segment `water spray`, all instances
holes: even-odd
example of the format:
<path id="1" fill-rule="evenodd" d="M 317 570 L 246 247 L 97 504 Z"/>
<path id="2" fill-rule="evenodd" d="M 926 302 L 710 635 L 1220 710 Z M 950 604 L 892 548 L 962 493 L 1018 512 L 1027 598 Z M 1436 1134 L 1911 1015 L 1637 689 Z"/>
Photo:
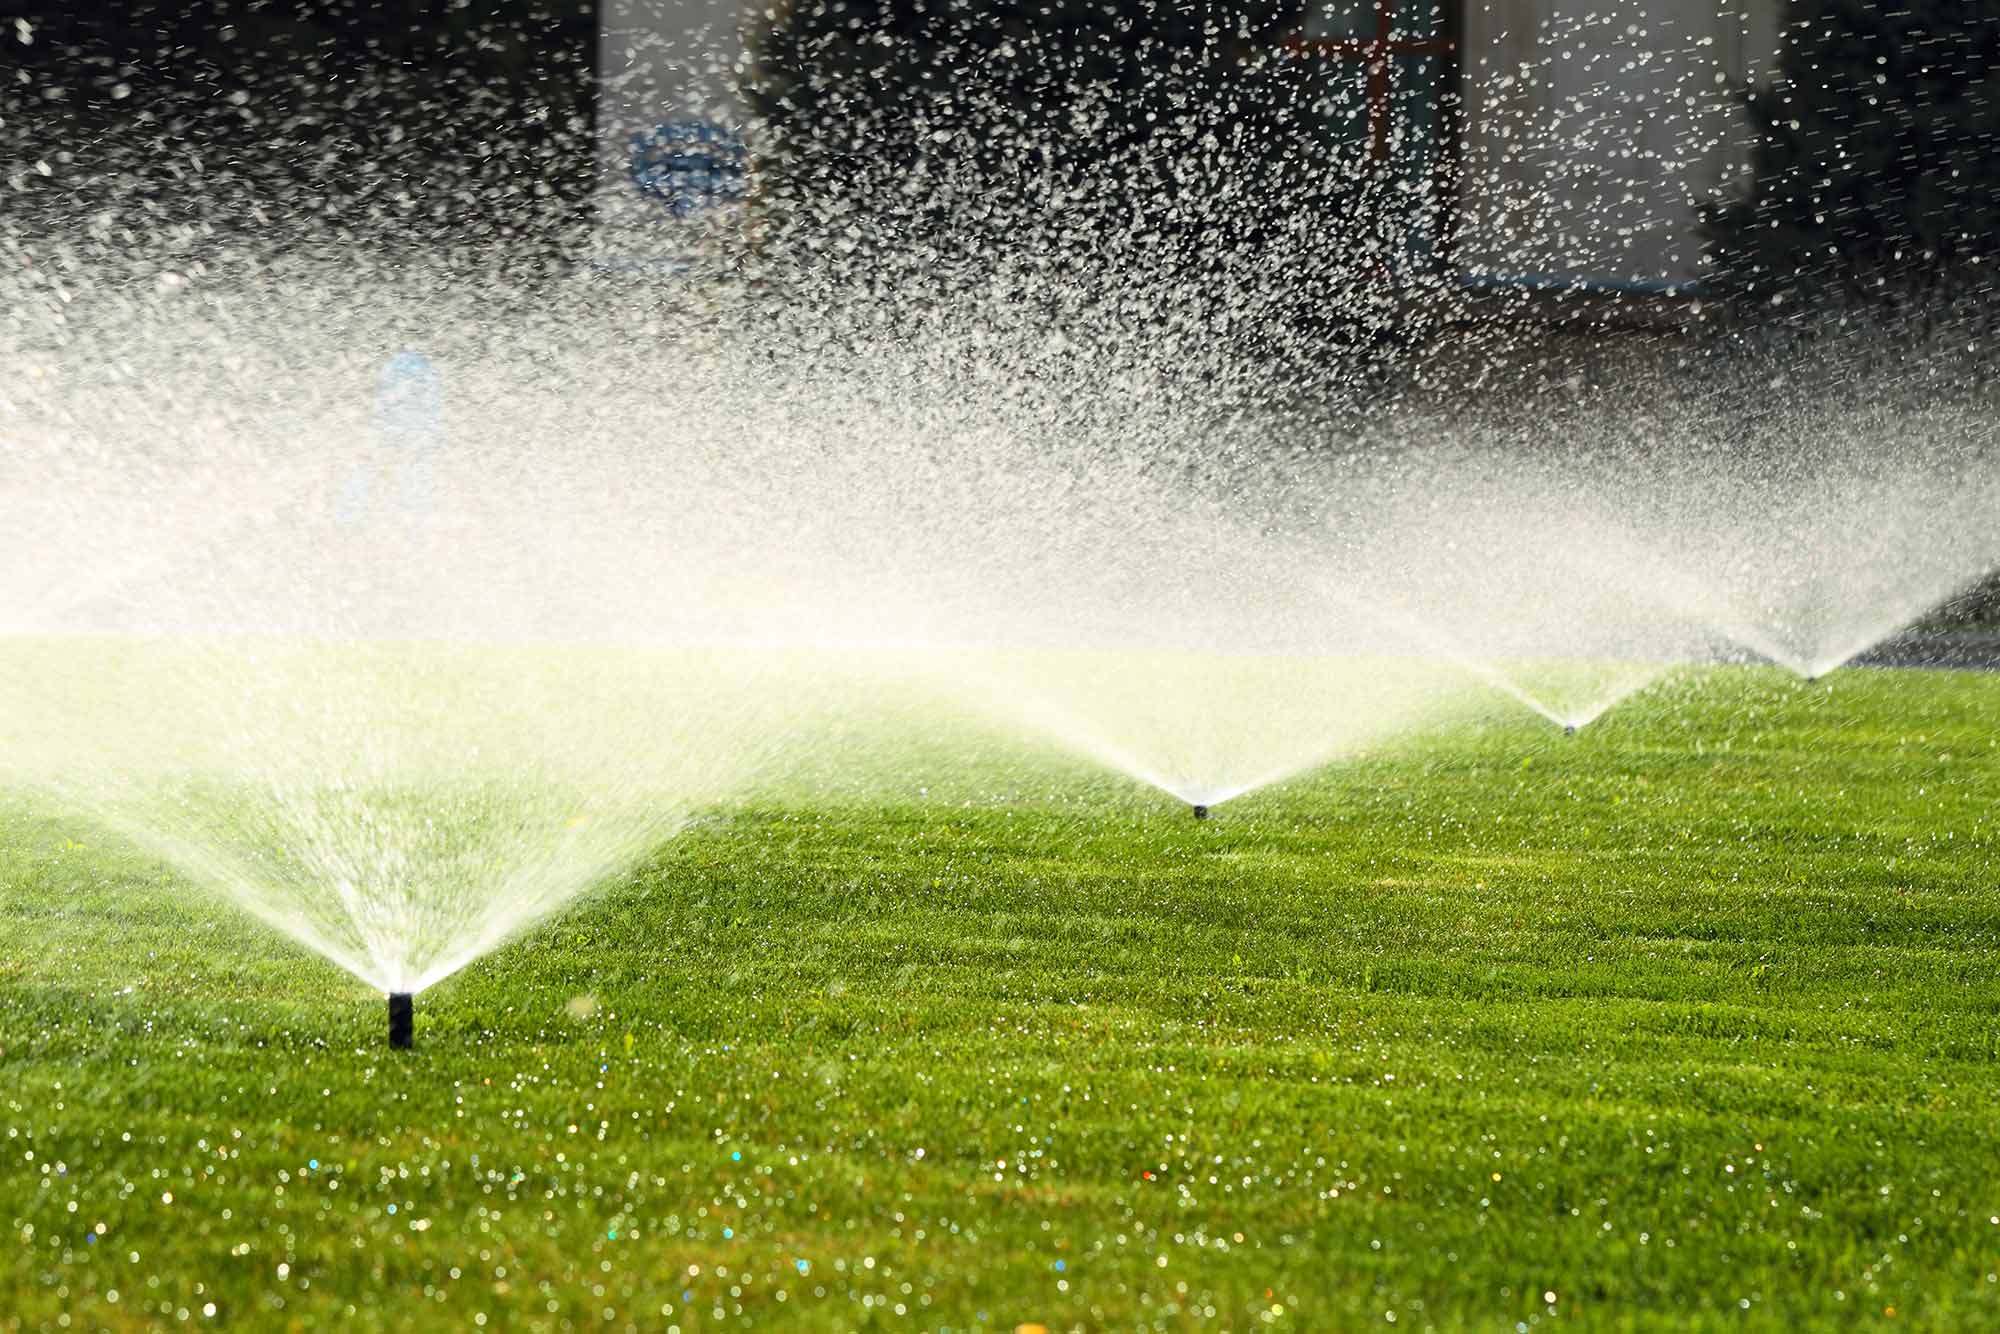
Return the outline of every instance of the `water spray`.
<path id="1" fill-rule="evenodd" d="M 413 997 L 410 992 L 388 994 L 389 1034 L 389 1045 L 392 1049 L 407 1050 L 413 1048 Z"/>
<path id="2" fill-rule="evenodd" d="M 1197 803 L 1192 805 L 1192 811 L 1193 815 L 1196 820 L 1205 820 L 1209 818 L 1210 812 L 1210 807 L 1204 804 Z"/>

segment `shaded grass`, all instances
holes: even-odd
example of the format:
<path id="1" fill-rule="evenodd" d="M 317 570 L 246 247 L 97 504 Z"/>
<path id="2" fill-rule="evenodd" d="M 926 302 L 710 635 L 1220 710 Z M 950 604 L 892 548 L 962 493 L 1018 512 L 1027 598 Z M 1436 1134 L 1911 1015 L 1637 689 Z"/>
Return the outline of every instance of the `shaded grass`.
<path id="1" fill-rule="evenodd" d="M 1769 672 L 1693 673 L 1629 702 L 1574 739 L 1512 716 L 1439 734 L 1233 802 L 1201 825 L 1172 803 L 1063 761 L 934 733 L 801 758 L 789 783 L 713 816 L 630 875 L 420 999 L 416 1053 L 384 1051 L 382 1000 L 130 855 L 16 801 L 0 829 L 0 1327 L 133 1327 L 213 1320 L 243 1326 L 493 1327 L 1160 1328 L 1457 1328 L 1985 1327 L 1999 1323 L 2000 896 L 1992 888 L 2000 680 L 1855 670 L 1808 688 Z"/>

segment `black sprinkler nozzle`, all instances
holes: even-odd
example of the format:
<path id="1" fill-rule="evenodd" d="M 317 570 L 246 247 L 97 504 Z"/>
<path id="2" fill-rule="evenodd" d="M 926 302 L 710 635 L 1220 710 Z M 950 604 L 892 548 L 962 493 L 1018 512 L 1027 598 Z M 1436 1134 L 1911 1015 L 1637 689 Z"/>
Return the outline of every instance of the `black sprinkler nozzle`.
<path id="1" fill-rule="evenodd" d="M 413 1048 L 413 996 L 409 993 L 391 993 L 388 997 L 389 1027 L 389 1045 L 392 1049 L 407 1050 Z"/>
<path id="2" fill-rule="evenodd" d="M 1192 812 L 1195 819 L 1200 820 L 1205 820 L 1209 818 L 1210 810 L 1206 804 L 1196 804 L 1192 805 Z"/>
<path id="3" fill-rule="evenodd" d="M 1572 736 L 1576 735 L 1579 729 L 1577 724 L 1571 723 L 1564 725 L 1563 731 L 1566 736 Z"/>

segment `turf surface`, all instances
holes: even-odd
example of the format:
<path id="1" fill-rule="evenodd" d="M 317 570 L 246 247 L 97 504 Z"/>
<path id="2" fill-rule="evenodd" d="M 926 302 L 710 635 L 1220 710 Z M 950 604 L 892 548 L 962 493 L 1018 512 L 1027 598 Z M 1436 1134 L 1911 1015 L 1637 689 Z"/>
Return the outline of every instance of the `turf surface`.
<path id="1" fill-rule="evenodd" d="M 1419 738 L 1235 801 L 1203 825 L 1161 797 L 1053 758 L 915 737 L 709 818 L 635 871 L 418 999 L 418 1050 L 385 1051 L 382 999 L 141 858 L 17 795 L 0 817 L 0 1328 L 801 1328 L 1713 1328 L 2000 1328 L 2000 905 L 1991 817 L 2000 788 L 2000 678 L 1851 670 L 1812 686 L 1739 668 L 1687 675 L 1632 699 L 1576 738 L 1514 715 Z"/>

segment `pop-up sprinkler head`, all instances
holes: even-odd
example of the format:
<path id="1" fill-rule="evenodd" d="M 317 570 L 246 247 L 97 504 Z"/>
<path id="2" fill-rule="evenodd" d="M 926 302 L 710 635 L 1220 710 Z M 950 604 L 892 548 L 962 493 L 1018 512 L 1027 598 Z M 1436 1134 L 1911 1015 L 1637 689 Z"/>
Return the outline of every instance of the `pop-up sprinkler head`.
<path id="1" fill-rule="evenodd" d="M 1577 734 L 1578 730 L 1578 724 L 1570 723 L 1564 725 L 1563 730 L 1565 736 L 1573 736 Z"/>
<path id="2" fill-rule="evenodd" d="M 1209 818 L 1210 810 L 1207 805 L 1198 803 L 1192 805 L 1192 812 L 1195 819 L 1200 820 L 1205 820 Z"/>
<path id="3" fill-rule="evenodd" d="M 391 993 L 388 997 L 389 1027 L 389 1044 L 392 1049 L 407 1050 L 413 1048 L 413 996 L 409 993 Z"/>

